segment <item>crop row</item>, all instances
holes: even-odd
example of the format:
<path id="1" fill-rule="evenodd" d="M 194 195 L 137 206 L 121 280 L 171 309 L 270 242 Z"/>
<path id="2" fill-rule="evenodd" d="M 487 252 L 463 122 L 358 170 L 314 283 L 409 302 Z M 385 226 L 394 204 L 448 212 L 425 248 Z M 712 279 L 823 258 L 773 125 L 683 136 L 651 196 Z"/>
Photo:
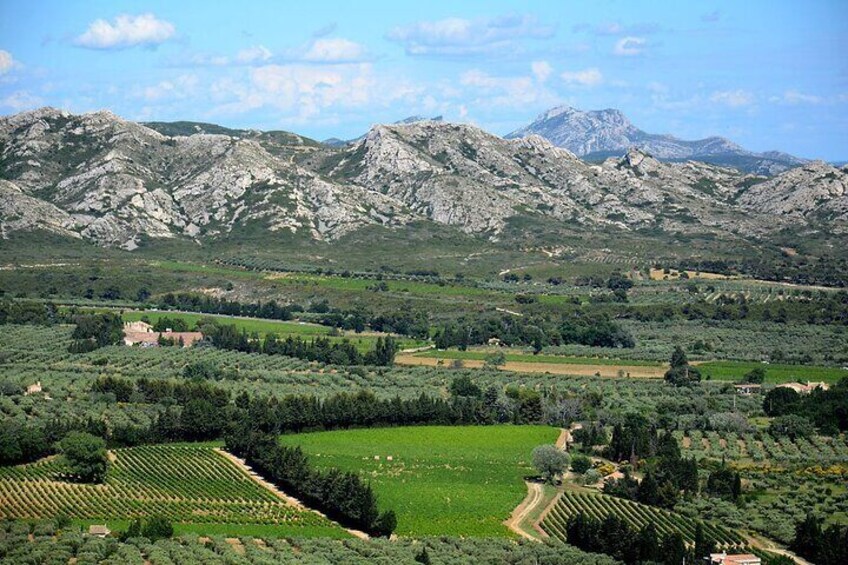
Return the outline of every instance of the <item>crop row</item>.
<path id="1" fill-rule="evenodd" d="M 177 522 L 260 524 L 319 525 L 327 523 L 325 519 L 287 504 L 249 478 L 231 461 L 209 448 L 165 446 L 147 446 L 114 451 L 115 459 L 110 466 L 105 483 L 100 485 L 77 484 L 65 480 L 60 459 L 28 465 L 0 469 L 0 518 L 45 519 L 62 513 L 78 519 L 124 519 L 157 513 Z"/>
<path id="2" fill-rule="evenodd" d="M 610 496 L 565 492 L 542 523 L 542 527 L 549 535 L 566 541 L 566 524 L 570 518 L 581 513 L 600 521 L 611 515 L 618 517 L 635 529 L 640 529 L 652 522 L 660 536 L 678 532 L 688 541 L 693 541 L 695 532 L 696 521 L 673 512 Z M 719 546 L 725 548 L 737 547 L 743 544 L 741 536 L 721 526 L 704 523 L 705 534 L 716 541 Z"/>

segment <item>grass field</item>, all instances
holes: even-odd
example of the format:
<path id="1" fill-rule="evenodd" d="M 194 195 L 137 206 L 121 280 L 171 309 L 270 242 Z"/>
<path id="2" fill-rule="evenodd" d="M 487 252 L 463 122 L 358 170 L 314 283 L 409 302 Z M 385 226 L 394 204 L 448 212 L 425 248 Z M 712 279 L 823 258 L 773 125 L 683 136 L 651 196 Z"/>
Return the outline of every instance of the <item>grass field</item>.
<path id="1" fill-rule="evenodd" d="M 798 381 L 821 381 L 832 384 L 844 377 L 848 376 L 848 370 L 837 367 L 809 366 L 799 365 L 764 364 L 755 362 L 718 361 L 711 361 L 698 365 L 704 377 L 709 374 L 712 380 L 720 380 L 735 381 L 740 379 L 747 373 L 756 368 L 763 368 L 766 372 L 766 378 L 765 382 L 774 384 Z"/>
<path id="2" fill-rule="evenodd" d="M 0 518 L 47 519 L 63 514 L 82 523 L 107 522 L 113 529 L 136 517 L 160 514 L 174 522 L 176 530 L 251 536 L 251 532 L 278 535 L 347 537 L 343 530 L 319 515 L 290 505 L 259 485 L 232 462 L 208 446 L 170 446 L 164 445 L 115 450 L 104 485 L 78 484 L 62 480 L 63 464 L 61 458 L 52 458 L 32 464 L 0 468 Z"/>
<path id="3" fill-rule="evenodd" d="M 394 509 L 398 517 L 397 534 L 403 536 L 435 536 L 439 535 L 505 537 L 512 535 L 502 523 L 527 493 L 522 477 L 534 474 L 530 461 L 531 450 L 537 445 L 554 442 L 560 433 L 557 429 L 544 426 L 502 426 L 456 427 L 430 426 L 350 430 L 282 436 L 281 441 L 288 445 L 300 445 L 319 467 L 335 467 L 358 472 L 371 482 L 382 508 Z"/>

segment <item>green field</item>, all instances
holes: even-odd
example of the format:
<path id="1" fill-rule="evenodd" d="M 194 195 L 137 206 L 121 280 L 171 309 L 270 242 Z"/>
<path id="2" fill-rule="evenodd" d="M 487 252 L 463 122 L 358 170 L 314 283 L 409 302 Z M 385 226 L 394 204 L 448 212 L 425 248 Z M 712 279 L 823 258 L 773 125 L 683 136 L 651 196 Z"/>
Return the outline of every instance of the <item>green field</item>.
<path id="1" fill-rule="evenodd" d="M 162 317 L 184 320 L 191 329 L 200 319 L 211 317 L 221 324 L 234 324 L 239 330 L 243 329 L 249 333 L 257 333 L 263 336 L 270 333 L 274 333 L 281 336 L 295 335 L 306 336 L 326 336 L 332 329 L 331 327 L 314 324 L 285 321 L 227 316 L 211 316 L 207 314 L 200 314 L 153 311 L 129 311 L 122 314 L 123 321 L 136 321 L 146 318 L 152 323 L 156 323 Z"/>
<path id="2" fill-rule="evenodd" d="M 156 514 L 164 516 L 175 523 L 177 531 L 200 531 L 234 535 L 252 535 L 250 532 L 279 535 L 346 537 L 346 533 L 337 526 L 313 512 L 298 510 L 259 485 L 226 457 L 207 446 L 174 446 L 160 445 L 115 450 L 104 485 L 79 484 L 62 480 L 63 464 L 61 458 L 52 458 L 31 464 L 0 468 L 0 518 L 49 519 L 61 514 L 82 523 L 106 522 L 114 529 L 126 524 L 130 519 Z"/>
<path id="3" fill-rule="evenodd" d="M 766 364 L 753 362 L 718 361 L 709 361 L 698 366 L 703 376 L 710 375 L 711 379 L 718 380 L 736 381 L 741 379 L 745 374 L 756 368 L 763 368 L 766 372 L 766 378 L 765 382 L 774 384 L 799 381 L 803 382 L 810 381 L 818 382 L 835 383 L 844 377 L 848 376 L 848 370 L 837 367 L 833 367 L 798 365 Z"/>
<path id="4" fill-rule="evenodd" d="M 564 364 L 593 365 L 603 365 L 616 366 L 621 365 L 658 367 L 663 365 L 659 362 L 643 360 L 620 359 L 587 357 L 578 357 L 547 355 L 534 355 L 527 353 L 505 353 L 506 361 L 529 363 Z M 432 350 L 431 350 L 417 354 L 415 356 L 445 359 L 480 360 L 484 360 L 490 355 L 498 352 L 497 350 L 487 351 Z"/>
<path id="5" fill-rule="evenodd" d="M 531 450 L 537 445 L 554 442 L 560 433 L 557 429 L 545 426 L 501 426 L 457 427 L 427 426 L 336 431 L 284 436 L 280 440 L 287 445 L 300 445 L 316 465 L 324 468 L 335 467 L 358 472 L 371 481 L 381 507 L 394 510 L 398 517 L 397 534 L 403 536 L 436 536 L 440 535 L 501 537 L 512 535 L 502 523 L 528 492 L 522 478 L 534 474 L 530 461 Z"/>

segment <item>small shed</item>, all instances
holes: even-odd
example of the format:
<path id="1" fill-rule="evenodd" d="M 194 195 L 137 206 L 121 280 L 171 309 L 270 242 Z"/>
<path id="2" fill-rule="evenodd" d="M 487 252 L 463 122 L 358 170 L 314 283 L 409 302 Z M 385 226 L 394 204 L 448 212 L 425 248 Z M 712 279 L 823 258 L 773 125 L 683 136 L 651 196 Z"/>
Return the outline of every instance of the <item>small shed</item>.
<path id="1" fill-rule="evenodd" d="M 108 528 L 106 524 L 101 525 L 90 525 L 88 532 L 91 536 L 104 538 L 110 535 L 111 532 Z"/>

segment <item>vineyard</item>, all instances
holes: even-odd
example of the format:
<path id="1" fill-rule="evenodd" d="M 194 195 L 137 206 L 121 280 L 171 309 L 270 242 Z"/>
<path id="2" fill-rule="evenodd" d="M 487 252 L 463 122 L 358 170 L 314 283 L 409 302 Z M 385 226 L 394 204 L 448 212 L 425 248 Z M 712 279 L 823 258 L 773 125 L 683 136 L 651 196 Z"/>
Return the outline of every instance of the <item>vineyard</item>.
<path id="1" fill-rule="evenodd" d="M 680 533 L 688 543 L 694 540 L 696 521 L 673 512 L 627 500 L 600 494 L 588 494 L 565 491 L 559 500 L 542 522 L 542 528 L 553 537 L 566 542 L 566 522 L 572 517 L 582 513 L 600 521 L 611 514 L 623 520 L 636 530 L 640 529 L 649 523 L 653 523 L 659 536 L 675 533 Z M 740 549 L 746 544 L 741 536 L 724 527 L 704 522 L 705 535 L 715 540 L 718 546 L 724 549 Z"/>
<path id="2" fill-rule="evenodd" d="M 685 433 L 680 431 L 673 432 L 681 447 L 681 453 L 686 457 L 694 457 L 699 460 L 706 459 L 737 461 L 748 461 L 756 463 L 768 462 L 788 465 L 821 466 L 840 465 L 848 465 L 848 439 L 844 436 L 814 436 L 810 438 L 798 437 L 794 439 L 787 437 L 776 438 L 768 434 L 743 433 L 691 430 Z"/>
<path id="3" fill-rule="evenodd" d="M 176 523 L 231 524 L 249 524 L 274 526 L 289 535 L 340 535 L 340 531 L 319 515 L 291 506 L 244 474 L 233 462 L 209 447 L 191 446 L 146 446 L 115 450 L 104 485 L 76 484 L 62 480 L 63 466 L 61 458 L 54 458 L 27 465 L 0 468 L 0 518 L 47 519 L 62 514 L 81 520 L 123 520 L 156 514 L 161 515 Z"/>

